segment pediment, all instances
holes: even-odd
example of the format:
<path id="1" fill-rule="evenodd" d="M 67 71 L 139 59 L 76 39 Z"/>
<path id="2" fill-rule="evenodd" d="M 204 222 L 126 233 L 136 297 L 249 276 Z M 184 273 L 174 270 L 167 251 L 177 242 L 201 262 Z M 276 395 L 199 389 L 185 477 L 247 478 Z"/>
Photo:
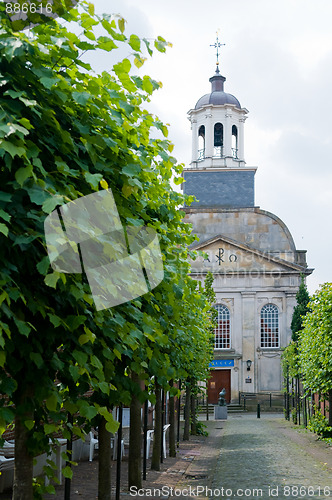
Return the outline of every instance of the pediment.
<path id="1" fill-rule="evenodd" d="M 192 270 L 195 273 L 210 271 L 214 273 L 274 273 L 303 272 L 305 268 L 295 263 L 291 260 L 294 255 L 287 255 L 288 260 L 283 259 L 276 255 L 254 249 L 244 244 L 223 236 L 219 235 L 204 242 L 201 241 L 190 249 L 203 252 L 205 256 L 200 256 L 195 260 L 191 260 Z"/>

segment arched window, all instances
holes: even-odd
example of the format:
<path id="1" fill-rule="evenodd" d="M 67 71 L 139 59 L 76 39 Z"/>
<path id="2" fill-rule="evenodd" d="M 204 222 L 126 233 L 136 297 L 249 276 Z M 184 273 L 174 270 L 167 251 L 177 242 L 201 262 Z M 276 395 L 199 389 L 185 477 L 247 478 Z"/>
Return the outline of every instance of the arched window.
<path id="1" fill-rule="evenodd" d="M 276 305 L 271 304 L 267 304 L 262 307 L 261 312 L 261 348 L 279 348 L 279 311 Z"/>
<path id="2" fill-rule="evenodd" d="M 205 157 L 205 126 L 203 125 L 201 125 L 199 129 L 198 136 L 198 159 L 204 159 Z"/>
<path id="3" fill-rule="evenodd" d="M 215 330 L 215 349 L 230 349 L 231 345 L 230 319 L 230 311 L 225 305 L 219 304 L 214 306 L 217 310 L 218 313 L 217 326 Z"/>
<path id="4" fill-rule="evenodd" d="M 214 156 L 217 157 L 223 157 L 223 125 L 220 123 L 216 123 L 214 126 Z"/>
<path id="5" fill-rule="evenodd" d="M 236 126 L 234 124 L 232 127 L 232 152 L 233 158 L 237 159 L 238 157 L 238 130 Z"/>
<path id="6" fill-rule="evenodd" d="M 223 125 L 220 123 L 216 123 L 214 127 L 214 146 L 216 147 L 223 146 Z"/>

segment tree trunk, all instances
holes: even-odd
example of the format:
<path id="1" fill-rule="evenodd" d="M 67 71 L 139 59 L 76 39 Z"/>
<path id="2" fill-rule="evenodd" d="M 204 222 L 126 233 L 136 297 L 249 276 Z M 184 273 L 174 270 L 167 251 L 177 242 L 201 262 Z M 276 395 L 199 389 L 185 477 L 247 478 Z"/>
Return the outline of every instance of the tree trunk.
<path id="1" fill-rule="evenodd" d="M 197 434 L 196 427 L 196 400 L 195 396 L 192 391 L 191 393 L 190 400 L 190 407 L 191 419 L 190 417 L 191 423 L 191 433 L 192 435 L 196 435 Z"/>
<path id="2" fill-rule="evenodd" d="M 98 500 L 111 500 L 111 433 L 107 431 L 106 426 L 106 419 L 102 416 L 98 428 L 98 445 L 99 449 L 98 454 L 99 458 L 98 479 Z"/>
<path id="3" fill-rule="evenodd" d="M 185 418 L 184 427 L 183 440 L 185 441 L 189 440 L 190 420 L 190 393 L 191 393 L 190 389 L 190 385 L 189 381 L 187 381 L 186 390 L 185 410 Z"/>
<path id="4" fill-rule="evenodd" d="M 175 435 L 175 407 L 174 396 L 170 394 L 169 399 L 169 425 L 170 423 L 169 432 L 169 456 L 172 457 L 176 457 Z M 170 386 L 173 387 L 173 380 L 170 381 Z"/>
<path id="5" fill-rule="evenodd" d="M 155 393 L 156 397 L 155 412 L 155 419 L 154 432 L 153 447 L 151 463 L 151 469 L 154 470 L 159 471 L 160 469 L 161 443 L 161 438 L 160 440 L 161 432 L 161 417 L 162 419 L 161 412 L 162 411 L 161 404 L 161 387 L 156 383 Z"/>
<path id="6" fill-rule="evenodd" d="M 332 428 L 332 390 L 330 390 L 328 394 L 329 398 L 329 420 L 328 418 L 329 426 L 331 426 Z"/>
<path id="7" fill-rule="evenodd" d="M 129 446 L 128 480 L 128 487 L 135 486 L 139 489 L 142 489 L 141 458 L 141 448 L 142 444 L 141 433 L 141 403 L 135 394 L 133 393 L 130 408 L 130 423 Z M 132 375 L 132 379 L 138 386 L 140 383 L 140 379 L 134 372 Z"/>
<path id="8" fill-rule="evenodd" d="M 34 420 L 34 414 L 32 409 L 26 409 L 26 411 L 21 413 L 20 408 L 29 407 L 29 400 L 31 396 L 29 389 L 24 392 L 19 399 L 19 404 L 17 407 L 17 412 L 15 422 L 15 459 L 14 480 L 12 500 L 33 500 L 33 456 L 28 452 L 27 443 L 29 432 L 24 423 L 27 420 Z"/>

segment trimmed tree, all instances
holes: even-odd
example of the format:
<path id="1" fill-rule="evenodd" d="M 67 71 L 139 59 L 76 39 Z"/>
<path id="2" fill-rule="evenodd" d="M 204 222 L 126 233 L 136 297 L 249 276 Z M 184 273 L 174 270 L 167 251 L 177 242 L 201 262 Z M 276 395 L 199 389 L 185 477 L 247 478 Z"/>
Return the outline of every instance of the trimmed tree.
<path id="1" fill-rule="evenodd" d="M 302 276 L 301 283 L 298 291 L 296 295 L 297 303 L 294 309 L 291 325 L 292 335 L 292 340 L 296 342 L 298 338 L 300 332 L 303 328 L 303 322 L 306 315 L 310 310 L 309 306 L 310 298 L 305 281 L 304 275 Z"/>
<path id="2" fill-rule="evenodd" d="M 187 246 L 194 241 L 178 207 L 191 201 L 172 189 L 171 179 L 180 184 L 182 168 L 171 155 L 173 147 L 167 139 L 168 130 L 163 123 L 144 109 L 144 103 L 161 84 L 148 77 L 131 76 L 132 61 L 138 68 L 143 64 L 145 52 L 152 55 L 152 48 L 164 52 L 168 44 L 161 36 L 154 42 L 124 33 L 125 22 L 121 17 L 95 16 L 93 4 L 81 2 L 80 9 L 73 9 L 63 16 L 81 27 L 82 35 L 78 36 L 53 20 L 32 29 L 29 35 L 14 31 L 5 13 L 5 4 L 0 4 L 2 30 L 0 34 L 1 73 L 0 124 L 1 187 L 0 196 L 1 313 L 0 320 L 0 383 L 3 396 L 0 417 L 2 431 L 15 420 L 17 452 L 15 475 L 14 500 L 32 500 L 32 456 L 49 449 L 49 440 L 55 431 L 62 431 L 65 438 L 71 432 L 81 436 L 80 424 L 106 418 L 101 435 L 108 441 L 108 432 L 117 430 L 108 409 L 120 402 L 130 403 L 132 393 L 143 401 L 147 395 L 127 385 L 127 370 L 143 379 L 156 374 L 164 386 L 178 373 L 185 353 L 189 360 L 188 373 L 197 368 L 203 359 L 192 352 L 205 353 L 204 303 L 188 277 Z M 158 232 L 164 260 L 165 279 L 157 288 L 140 298 L 105 311 L 96 311 L 84 274 L 66 274 L 51 270 L 45 243 L 44 220 L 55 208 L 108 187 L 112 190 L 122 223 L 136 227 L 147 224 Z M 99 50 L 112 51 L 121 43 L 127 44 L 132 56 L 116 63 L 111 72 L 95 75 L 81 57 L 83 52 Z M 99 491 L 101 500 L 110 494 L 107 472 Z M 178 359 L 171 361 L 165 352 L 177 347 Z M 67 413 L 81 415 L 73 425 L 66 418 Z M 103 36 L 95 36 L 94 27 L 103 27 Z M 94 398 L 82 397 L 90 387 L 94 392 Z M 163 138 L 156 138 L 156 129 L 163 134 Z M 105 464 L 110 460 L 105 452 Z"/>
<path id="3" fill-rule="evenodd" d="M 304 386 L 314 392 L 326 394 L 329 402 L 329 426 L 332 426 L 332 326 L 332 283 L 324 283 L 320 288 L 313 296 L 310 304 L 311 312 L 307 313 L 299 339 L 299 356 Z"/>

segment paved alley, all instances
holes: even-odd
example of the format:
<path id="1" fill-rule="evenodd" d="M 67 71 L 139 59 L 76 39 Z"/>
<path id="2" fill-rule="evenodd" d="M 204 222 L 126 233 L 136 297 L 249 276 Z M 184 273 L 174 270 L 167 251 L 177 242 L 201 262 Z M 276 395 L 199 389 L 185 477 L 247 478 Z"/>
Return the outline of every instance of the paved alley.
<path id="1" fill-rule="evenodd" d="M 316 438 L 310 433 L 302 429 L 295 429 L 280 415 L 263 414 L 259 420 L 255 414 L 230 415 L 224 429 L 220 454 L 213 477 L 211 485 L 213 492 L 208 498 L 245 498 L 254 499 L 261 498 L 265 500 L 272 499 L 325 499 L 332 498 L 332 448 L 316 442 Z"/>

